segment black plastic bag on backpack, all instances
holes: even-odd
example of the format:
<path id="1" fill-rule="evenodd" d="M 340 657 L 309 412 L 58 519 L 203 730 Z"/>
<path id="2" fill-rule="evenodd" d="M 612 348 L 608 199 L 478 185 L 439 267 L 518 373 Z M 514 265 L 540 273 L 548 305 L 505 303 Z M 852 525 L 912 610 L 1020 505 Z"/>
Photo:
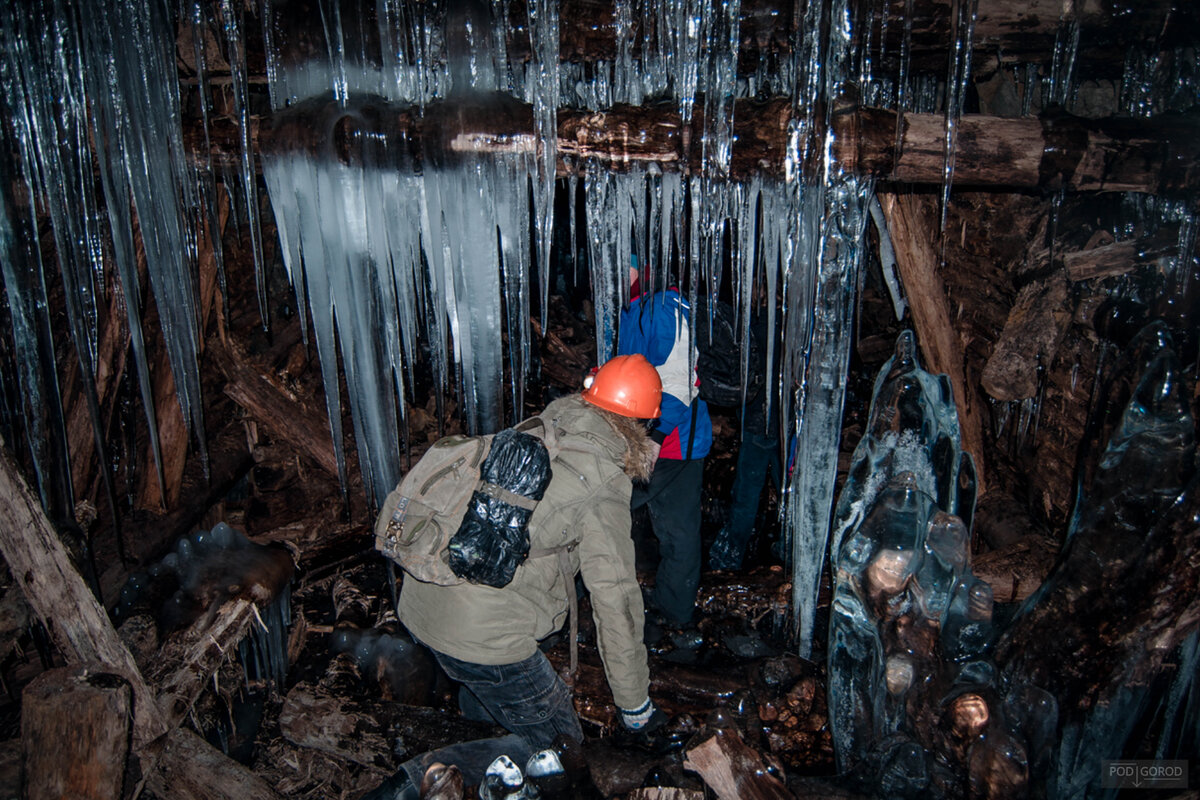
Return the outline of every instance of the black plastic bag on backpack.
<path id="1" fill-rule="evenodd" d="M 473 494 L 463 520 L 448 546 L 448 563 L 454 573 L 469 582 L 497 587 L 506 586 L 528 555 L 530 546 L 527 524 L 537 502 L 541 500 L 551 476 L 549 453 L 541 440 L 528 434 L 508 429 L 494 435 L 489 453 L 481 466 L 481 488 Z"/>

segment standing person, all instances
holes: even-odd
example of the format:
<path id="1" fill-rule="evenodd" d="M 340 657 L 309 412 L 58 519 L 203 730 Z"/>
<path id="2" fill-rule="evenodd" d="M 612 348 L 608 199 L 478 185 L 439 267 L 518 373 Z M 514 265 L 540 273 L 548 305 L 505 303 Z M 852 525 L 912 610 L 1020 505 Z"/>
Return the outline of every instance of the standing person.
<path id="1" fill-rule="evenodd" d="M 755 526 L 764 485 L 769 478 L 781 489 L 782 471 L 778 425 L 778 397 L 773 397 L 766 376 L 768 337 L 765 310 L 759 307 L 751 317 L 750 326 L 751 343 L 748 368 L 746 398 L 742 413 L 742 435 L 731 494 L 729 517 L 709 549 L 709 567 L 716 570 L 741 570 Z M 775 342 L 773 378 L 778 379 L 780 347 Z"/>
<path id="2" fill-rule="evenodd" d="M 646 432 L 647 423 L 660 415 L 661 383 L 657 372 L 644 357 L 626 356 L 612 358 L 597 371 L 586 391 L 553 401 L 539 416 L 556 441 L 549 482 L 528 523 L 530 554 L 503 588 L 466 582 L 450 586 L 421 582 L 406 574 L 397 605 L 398 616 L 412 635 L 430 649 L 448 676 L 460 684 L 459 703 L 466 717 L 498 723 L 536 750 L 548 747 L 561 733 L 581 742 L 582 732 L 569 689 L 537 646 L 539 642 L 562 628 L 575 593 L 575 576 L 580 574 L 590 594 L 598 647 L 623 726 L 635 732 L 655 727 L 666 719 L 650 700 L 647 656 L 643 638 L 643 601 L 636 578 L 630 509 L 634 481 L 648 481 L 657 451 Z M 559 552 L 565 552 L 569 569 L 560 564 Z"/>
<path id="3" fill-rule="evenodd" d="M 650 602 L 664 625 L 678 629 L 691 625 L 702 560 L 701 532 L 701 493 L 704 461 L 712 442 L 712 427 L 706 403 L 698 397 L 696 376 L 690 360 L 689 306 L 675 287 L 648 295 L 641 294 L 637 266 L 631 268 L 631 303 L 620 317 L 618 353 L 622 355 L 643 354 L 657 369 L 662 379 L 662 412 L 650 435 L 661 446 L 650 483 L 633 491 L 633 508 L 648 506 L 661 557 Z"/>

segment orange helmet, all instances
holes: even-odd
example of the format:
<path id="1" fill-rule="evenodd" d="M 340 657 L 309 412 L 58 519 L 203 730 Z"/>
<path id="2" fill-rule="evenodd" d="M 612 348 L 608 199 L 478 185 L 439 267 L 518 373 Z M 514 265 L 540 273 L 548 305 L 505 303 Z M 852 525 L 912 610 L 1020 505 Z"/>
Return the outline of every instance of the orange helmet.
<path id="1" fill-rule="evenodd" d="M 585 382 L 584 400 L 598 407 L 623 416 L 642 419 L 659 418 L 661 411 L 661 379 L 657 370 L 645 357 L 639 354 L 613 357 L 592 374 Z"/>

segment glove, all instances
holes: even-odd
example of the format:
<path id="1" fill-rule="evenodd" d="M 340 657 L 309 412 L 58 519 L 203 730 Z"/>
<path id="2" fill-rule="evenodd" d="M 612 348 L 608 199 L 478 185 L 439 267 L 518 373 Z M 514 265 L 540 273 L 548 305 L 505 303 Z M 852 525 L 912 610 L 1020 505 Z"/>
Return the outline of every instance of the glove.
<path id="1" fill-rule="evenodd" d="M 626 729 L 633 732 L 649 733 L 663 726 L 668 720 L 667 716 L 653 704 L 654 703 L 648 698 L 641 706 L 633 710 L 620 709 L 621 722 Z"/>

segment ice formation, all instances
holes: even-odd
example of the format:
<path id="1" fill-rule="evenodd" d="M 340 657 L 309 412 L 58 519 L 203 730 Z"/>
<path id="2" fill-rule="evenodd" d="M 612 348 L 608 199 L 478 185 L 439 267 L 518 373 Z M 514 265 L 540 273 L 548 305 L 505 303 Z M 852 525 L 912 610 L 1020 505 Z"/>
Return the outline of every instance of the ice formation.
<path id="1" fill-rule="evenodd" d="M 646 289 L 683 279 L 689 295 L 726 289 L 737 303 L 744 342 L 754 286 L 784 300 L 767 325 L 784 331 L 780 374 L 768 376 L 780 409 L 781 436 L 804 454 L 783 497 L 799 650 L 810 653 L 816 594 L 829 536 L 843 396 L 872 183 L 844 172 L 834 160 L 829 120 L 838 99 L 854 91 L 865 104 L 944 116 L 942 211 L 953 184 L 957 122 L 968 93 L 977 3 L 956 3 L 951 56 L 944 75 L 918 74 L 911 66 L 913 0 L 906 0 L 900 53 L 883 53 L 887 7 L 839 0 L 805 4 L 779 26 L 791 37 L 779 55 L 760 51 L 758 64 L 740 64 L 743 14 L 739 0 L 613 0 L 613 24 L 638 36 L 618 38 L 612 58 L 584 63 L 560 52 L 558 3 L 530 0 L 524 19 L 513 19 L 506 2 L 317 2 L 313 19 L 276 0 L 261 0 L 256 9 L 263 30 L 271 117 L 259 133 L 290 124 L 258 157 L 252 150 L 252 89 L 246 70 L 247 5 L 226 0 L 114 1 L 86 7 L 60 0 L 36 0 L 0 7 L 0 99 L 5 111 L 0 252 L 25 428 L 44 502 L 55 518 L 68 519 L 74 506 L 47 288 L 56 278 L 36 243 L 51 234 L 66 301 L 66 328 L 77 354 L 101 463 L 108 465 L 95 388 L 98 301 L 107 286 L 120 286 L 150 440 L 158 434 L 140 315 L 152 299 L 158 311 L 180 407 L 202 455 L 205 443 L 197 352 L 203 332 L 195 283 L 199 236 L 209 235 L 221 275 L 216 193 L 226 186 L 236 224 L 247 226 L 265 320 L 261 210 L 265 187 L 298 306 L 310 310 L 338 466 L 347 483 L 338 367 L 344 376 L 364 484 L 376 503 L 399 479 L 408 396 L 416 369 L 428 369 L 440 396 L 454 394 L 471 431 L 495 431 L 524 415 L 523 390 L 532 365 L 531 310 L 546 312 L 556 191 L 570 188 L 570 242 L 585 242 L 600 361 L 611 354 L 631 254 L 642 264 Z M 880 423 L 833 518 L 833 560 L 893 477 L 910 471 L 920 492 L 969 526 L 974 492 L 971 460 L 959 452 L 947 387 L 897 356 L 894 410 L 933 416 L 917 430 Z M 686 169 L 580 161 L 564 164 L 569 179 L 557 182 L 556 113 L 563 108 L 601 110 L 665 99 L 687 123 L 704 102 L 699 138 L 681 153 Z M 783 171 L 745 178 L 731 174 L 734 99 L 773 96 L 791 100 L 790 142 Z M 208 148 L 189 164 L 183 137 L 184 100 L 175 57 L 190 49 L 205 141 L 211 114 L 208 63 L 228 63 L 230 116 L 238 125 L 235 167 L 225 174 Z M 1120 103 L 1130 116 L 1146 117 L 1195 104 L 1195 55 L 1133 52 L 1127 58 Z M 387 115 L 403 113 L 432 128 L 455 115 L 516 107 L 532 119 L 522 134 L 491 142 L 414 141 L 386 136 Z M 1179 257 L 1163 265 L 1166 293 L 1186 298 L 1196 237 L 1195 213 L 1185 202 L 1130 196 L 1129 227 L 1171 219 L 1179 224 Z M 1076 84 L 1079 25 L 1069 13 L 1063 18 L 1049 75 L 1027 65 L 1022 103 L 1070 101 Z M 583 180 L 585 231 L 575 230 L 578 180 Z M 1021 408 L 1022 427 L 1036 429 L 1037 403 Z M 875 64 L 898 59 L 898 78 L 880 75 Z M 190 38 L 175 40 L 178 20 L 191 24 Z M 138 241 L 145 250 L 145 281 L 138 275 Z M 902 684 L 908 668 L 897 663 L 892 684 Z M 888 282 L 898 314 L 902 291 Z"/>
<path id="2" fill-rule="evenodd" d="M 1161 757 L 1178 757 L 1196 738 L 1196 635 L 1186 636 L 1175 652 L 1176 678 L 1156 688 L 1145 679 L 1157 663 L 1138 638 L 1110 643 L 1113 672 L 1107 684 L 1064 692 L 1073 672 L 1050 684 L 1059 696 L 1036 684 L 1056 674 L 1042 651 L 1026 659 L 1027 647 L 1008 652 L 1000 670 L 990 654 L 999 633 L 990 586 L 971 574 L 968 543 L 974 492 L 969 458 L 959 451 L 957 424 L 947 382 L 920 370 L 911 333 L 904 333 L 876 381 L 868 423 L 837 507 L 828 662 L 830 719 L 839 771 L 883 796 L 955 797 L 998 792 L 1003 796 L 1102 797 L 1101 760 L 1125 757 L 1131 733 L 1148 725 L 1155 738 L 1148 745 Z M 1059 567 L 1019 610 L 1009 630 L 1047 603 L 1067 615 L 1080 613 L 1109 580 L 1126 579 L 1147 556 L 1195 525 L 1195 507 L 1180 500 L 1195 489 L 1195 428 L 1187 388 L 1166 327 L 1156 322 L 1137 335 L 1113 368 L 1116 377 L 1101 384 L 1112 396 L 1089 428 L 1093 443 Z"/>
<path id="3" fill-rule="evenodd" d="M 1171 336 L 1162 322 L 1154 322 L 1142 329 L 1120 355 L 1100 387 L 1110 395 L 1089 425 L 1088 469 L 1081 471 L 1079 491 L 1059 566 L 1020 609 L 1011 626 L 1016 627 L 1045 603 L 1064 603 L 1064 593 L 1082 605 L 1113 582 L 1120 586 L 1153 553 L 1195 531 L 1196 432 L 1188 387 Z M 1154 654 L 1150 646 L 1114 641 L 1110 646 L 1111 671 L 1107 683 L 1089 688 L 1090 702 L 1077 709 L 1065 709 L 1049 757 L 1048 790 L 1052 796 L 1079 797 L 1100 794 L 1101 760 L 1121 758 L 1132 745 L 1142 752 L 1143 742 L 1129 740 L 1149 716 L 1160 720 L 1151 729 L 1149 746 L 1162 757 L 1180 757 L 1188 751 L 1178 749 L 1183 742 L 1195 744 L 1200 720 L 1195 700 L 1196 633 L 1183 639 L 1176 652 L 1177 673 L 1169 688 L 1152 686 L 1143 676 L 1153 673 Z M 1019 652 L 1005 668 L 1017 677 L 1030 675 L 1025 658 Z"/>
<path id="4" fill-rule="evenodd" d="M 974 773 L 989 768 L 1017 778 L 1027 770 L 1017 747 L 1005 744 L 1010 736 L 996 701 L 996 670 L 988 654 L 994 636 L 992 587 L 972 575 L 969 564 L 969 521 L 974 504 L 969 455 L 961 452 L 956 411 L 947 378 L 922 371 L 917 359 L 914 334 L 907 330 L 898 337 L 895 355 L 883 366 L 876 380 L 867 428 L 853 456 L 850 473 L 838 501 L 831 554 L 834 583 L 828 654 L 830 721 L 839 769 L 887 796 L 960 796 L 969 780 L 992 780 Z M 957 762 L 932 756 L 947 743 L 930 741 L 927 713 L 945 715 L 940 729 L 962 753 Z"/>

